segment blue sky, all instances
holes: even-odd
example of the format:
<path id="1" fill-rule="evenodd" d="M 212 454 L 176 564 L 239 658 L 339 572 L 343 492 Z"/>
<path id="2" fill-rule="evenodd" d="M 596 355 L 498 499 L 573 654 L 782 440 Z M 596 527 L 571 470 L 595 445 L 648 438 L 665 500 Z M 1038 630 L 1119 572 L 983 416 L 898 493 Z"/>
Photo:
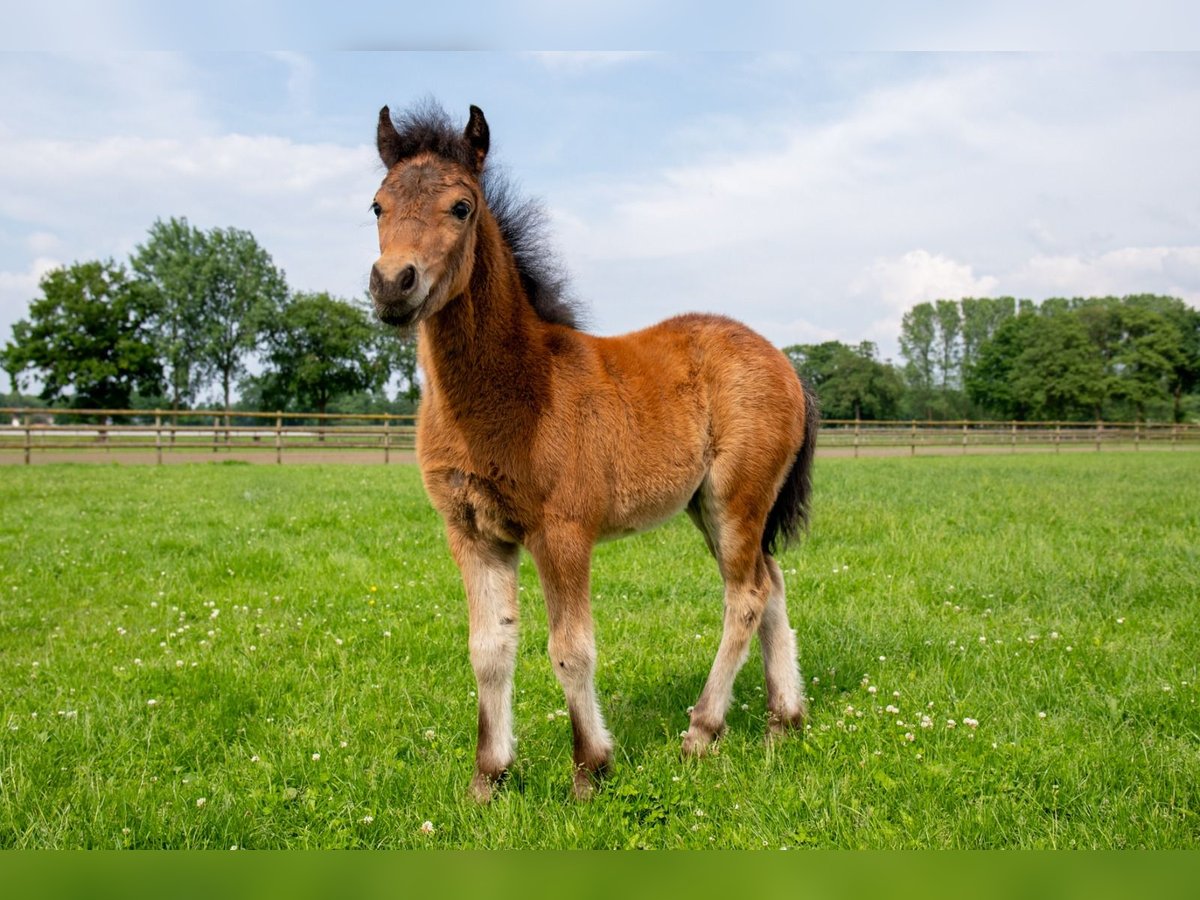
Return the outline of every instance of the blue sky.
<path id="1" fill-rule="evenodd" d="M 298 289 L 360 295 L 377 249 L 369 202 L 382 173 L 372 145 L 377 109 L 434 97 L 458 118 L 477 103 L 491 122 L 494 160 L 550 209 L 556 244 L 599 333 L 617 333 L 684 310 L 709 310 L 744 319 L 777 343 L 871 339 L 894 358 L 900 315 L 915 302 L 949 296 L 1011 294 L 1030 297 L 1158 291 L 1200 302 L 1200 54 L 1109 51 L 999 53 L 779 51 L 425 52 L 122 50 L 59 49 L 0 53 L 0 342 L 24 313 L 42 272 L 71 260 L 127 256 L 156 217 L 186 216 L 198 226 L 250 228 Z"/>

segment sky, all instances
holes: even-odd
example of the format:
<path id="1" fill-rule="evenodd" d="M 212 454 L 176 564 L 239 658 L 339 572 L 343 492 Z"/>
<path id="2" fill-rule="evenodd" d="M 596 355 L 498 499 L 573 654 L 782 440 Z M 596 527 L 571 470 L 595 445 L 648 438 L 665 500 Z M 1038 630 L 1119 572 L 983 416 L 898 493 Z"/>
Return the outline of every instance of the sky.
<path id="1" fill-rule="evenodd" d="M 128 257 L 157 218 L 185 217 L 196 226 L 248 228 L 285 272 L 292 289 L 362 297 L 378 248 L 369 204 L 384 172 L 372 144 L 378 111 L 434 98 L 463 123 L 470 103 L 482 107 L 491 126 L 493 163 L 547 207 L 554 244 L 590 314 L 590 330 L 607 335 L 632 330 L 677 313 L 707 310 L 740 318 L 778 344 L 874 340 L 885 358 L 897 359 L 900 316 L 916 302 L 966 296 L 1046 297 L 1159 292 L 1200 304 L 1200 53 L 1111 50 L 916 52 L 841 50 L 428 51 L 331 49 L 297 38 L 295 51 L 54 47 L 0 52 L 0 342 L 7 340 L 48 269 L 78 260 Z"/>

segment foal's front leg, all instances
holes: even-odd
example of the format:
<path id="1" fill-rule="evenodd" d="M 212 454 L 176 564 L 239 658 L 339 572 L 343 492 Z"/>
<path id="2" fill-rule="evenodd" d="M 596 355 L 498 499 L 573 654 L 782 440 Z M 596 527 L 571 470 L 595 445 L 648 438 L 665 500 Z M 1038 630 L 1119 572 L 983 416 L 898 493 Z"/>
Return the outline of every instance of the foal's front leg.
<path id="1" fill-rule="evenodd" d="M 548 613 L 549 633 L 548 652 L 555 674 L 563 688 L 573 730 L 574 792 L 578 799 L 588 799 L 593 792 L 595 780 L 609 768 L 612 758 L 612 743 L 599 708 L 594 685 L 596 654 L 589 593 L 589 576 L 592 542 L 586 535 L 568 526 L 546 531 L 526 542 L 539 572 Z"/>
<path id="2" fill-rule="evenodd" d="M 519 560 L 519 546 L 451 532 L 450 539 L 452 552 L 463 576 L 469 605 L 470 655 L 478 687 L 478 731 L 475 773 L 471 786 L 472 797 L 481 802 L 489 801 L 495 787 L 515 759 L 515 738 L 513 732 L 512 691 L 518 635 L 517 575 Z"/>

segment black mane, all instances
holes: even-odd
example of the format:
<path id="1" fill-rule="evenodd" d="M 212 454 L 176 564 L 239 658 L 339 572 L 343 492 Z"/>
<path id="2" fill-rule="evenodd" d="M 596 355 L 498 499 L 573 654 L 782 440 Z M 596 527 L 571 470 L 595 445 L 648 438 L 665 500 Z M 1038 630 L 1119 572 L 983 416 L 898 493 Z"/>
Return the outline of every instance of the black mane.
<path id="1" fill-rule="evenodd" d="M 553 249 L 548 236 L 548 217 L 542 204 L 534 199 L 519 196 L 508 178 L 485 160 L 480 182 L 486 202 L 499 227 L 501 235 L 513 254 L 521 283 L 535 312 L 545 321 L 579 329 L 586 315 L 581 303 L 569 294 L 569 277 Z M 459 164 L 471 171 L 475 166 L 475 156 L 462 131 L 439 105 L 432 101 L 426 101 L 392 119 L 397 135 L 394 146 L 400 159 L 427 152 Z"/>

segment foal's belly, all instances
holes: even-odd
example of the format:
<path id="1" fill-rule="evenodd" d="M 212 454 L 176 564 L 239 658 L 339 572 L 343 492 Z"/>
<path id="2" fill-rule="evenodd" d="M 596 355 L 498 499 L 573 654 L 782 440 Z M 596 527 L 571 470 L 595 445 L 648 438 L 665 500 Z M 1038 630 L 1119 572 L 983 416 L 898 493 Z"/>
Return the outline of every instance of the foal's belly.
<path id="1" fill-rule="evenodd" d="M 632 490 L 617 489 L 610 500 L 608 514 L 598 536 L 603 540 L 610 540 L 650 529 L 668 520 L 685 508 L 703 481 L 705 470 L 698 461 L 694 471 L 681 472 L 677 478 L 653 481 L 641 484 Z"/>

